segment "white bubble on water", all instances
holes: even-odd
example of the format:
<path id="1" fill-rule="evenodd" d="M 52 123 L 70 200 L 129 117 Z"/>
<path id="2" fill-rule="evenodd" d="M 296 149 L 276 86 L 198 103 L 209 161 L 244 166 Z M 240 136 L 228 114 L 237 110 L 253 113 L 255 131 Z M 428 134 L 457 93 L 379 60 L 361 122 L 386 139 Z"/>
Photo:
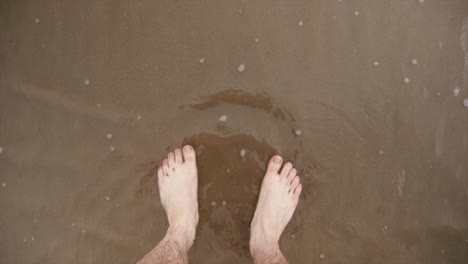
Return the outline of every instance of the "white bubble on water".
<path id="1" fill-rule="evenodd" d="M 203 63 L 205 62 L 205 58 L 201 58 L 199 59 L 200 63 L 204 64 Z"/>
<path id="2" fill-rule="evenodd" d="M 137 115 L 137 120 L 141 120 L 142 117 L 139 115 L 138 117 Z"/>
<path id="3" fill-rule="evenodd" d="M 89 85 L 90 84 L 90 80 L 86 79 L 85 78 L 84 83 L 85 85 Z"/>
<path id="4" fill-rule="evenodd" d="M 454 96 L 458 96 L 460 92 L 460 90 L 457 86 L 455 89 L 454 87 L 453 94 Z"/>
<path id="5" fill-rule="evenodd" d="M 245 157 L 246 153 L 246 150 L 245 149 L 241 149 L 240 151 L 240 155 L 241 157 Z"/>
<path id="6" fill-rule="evenodd" d="M 303 21 L 301 19 L 298 23 L 299 26 L 302 26 L 303 25 Z"/>
<path id="7" fill-rule="evenodd" d="M 418 60 L 416 59 L 412 59 L 411 62 L 413 65 L 417 65 L 418 64 Z"/>
<path id="8" fill-rule="evenodd" d="M 407 77 L 405 77 L 404 80 L 405 83 L 408 84 L 410 83 L 410 79 Z"/>
<path id="9" fill-rule="evenodd" d="M 378 61 L 374 61 L 373 64 L 375 66 L 379 66 L 380 63 Z"/>
<path id="10" fill-rule="evenodd" d="M 2 154 L 4 149 L 2 148 L 4 147 L 0 147 L 0 154 Z"/>
<path id="11" fill-rule="evenodd" d="M 114 146 L 110 146 L 109 150 L 110 148 L 110 151 L 114 151 L 115 149 L 115 147 Z"/>
<path id="12" fill-rule="evenodd" d="M 109 140 L 113 138 L 113 135 L 112 134 L 107 134 L 106 136 L 108 140 L 109 138 Z"/>
<path id="13" fill-rule="evenodd" d="M 241 72 L 243 72 L 245 69 L 245 64 L 240 64 L 238 67 L 238 71 Z"/>
<path id="14" fill-rule="evenodd" d="M 358 16 L 360 14 L 359 11 L 355 11 L 354 14 L 356 16 Z"/>
<path id="15" fill-rule="evenodd" d="M 226 115 L 222 115 L 218 120 L 222 122 L 226 122 L 228 117 Z"/>
<path id="16" fill-rule="evenodd" d="M 6 183 L 4 181 L 2 184 L 2 187 L 6 187 Z"/>
<path id="17" fill-rule="evenodd" d="M 110 196 L 106 196 L 106 200 L 109 201 L 110 200 Z"/>
<path id="18" fill-rule="evenodd" d="M 39 23 L 40 21 L 39 17 L 38 19 L 37 17 L 35 20 L 35 23 Z"/>
<path id="19" fill-rule="evenodd" d="M 463 105 L 466 107 L 468 107 L 468 98 L 463 100 Z"/>
<path id="20" fill-rule="evenodd" d="M 319 257 L 321 258 L 319 259 L 324 259 L 325 257 L 326 256 L 322 253 L 322 255 L 321 253 Z"/>
<path id="21" fill-rule="evenodd" d="M 302 133 L 302 131 L 298 129 L 294 131 L 295 135 L 300 136 Z"/>

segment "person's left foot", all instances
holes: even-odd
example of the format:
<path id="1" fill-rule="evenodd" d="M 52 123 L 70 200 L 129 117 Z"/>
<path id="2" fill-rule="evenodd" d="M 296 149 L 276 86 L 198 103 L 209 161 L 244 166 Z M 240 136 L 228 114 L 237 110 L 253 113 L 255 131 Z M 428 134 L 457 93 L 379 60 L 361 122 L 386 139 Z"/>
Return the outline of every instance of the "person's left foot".
<path id="1" fill-rule="evenodd" d="M 196 153 L 192 146 L 186 145 L 183 150 L 177 149 L 174 152 L 170 152 L 157 171 L 160 196 L 161 202 L 166 212 L 170 226 L 168 233 L 170 232 L 182 246 L 190 246 L 194 239 L 196 226 L 197 226 L 199 217 L 198 211 L 197 192 L 198 179 L 196 161 Z"/>

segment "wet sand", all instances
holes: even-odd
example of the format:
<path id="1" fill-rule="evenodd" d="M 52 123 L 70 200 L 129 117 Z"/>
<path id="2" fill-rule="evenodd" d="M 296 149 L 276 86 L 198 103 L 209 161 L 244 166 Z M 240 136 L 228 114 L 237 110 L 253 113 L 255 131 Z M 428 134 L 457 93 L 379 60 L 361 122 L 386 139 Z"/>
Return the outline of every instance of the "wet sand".
<path id="1" fill-rule="evenodd" d="M 252 263 L 248 251 L 248 229 L 266 162 L 272 154 L 279 153 L 298 167 L 304 186 L 300 204 L 281 241 L 281 246 L 290 263 L 468 263 L 468 108 L 463 105 L 468 96 L 468 2 L 464 0 L 426 1 L 345 0 L 281 1 L 58 1 L 5 1 L 0 5 L 0 263 L 133 263 L 151 249 L 165 233 L 167 225 L 152 171 L 169 150 L 189 142 L 196 147 L 200 172 L 200 223 L 195 244 L 190 253 L 192 263 Z"/>

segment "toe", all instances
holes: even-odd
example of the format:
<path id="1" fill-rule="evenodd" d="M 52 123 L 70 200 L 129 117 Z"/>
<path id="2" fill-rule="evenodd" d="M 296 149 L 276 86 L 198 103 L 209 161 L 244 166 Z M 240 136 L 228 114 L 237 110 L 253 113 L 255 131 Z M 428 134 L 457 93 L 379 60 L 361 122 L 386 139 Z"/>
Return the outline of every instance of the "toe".
<path id="1" fill-rule="evenodd" d="M 302 191 L 302 184 L 299 184 L 295 189 L 293 194 L 296 199 L 298 199 Z"/>
<path id="2" fill-rule="evenodd" d="M 168 175 L 170 168 L 169 169 L 169 164 L 168 159 L 164 159 L 162 163 L 162 167 L 163 173 L 164 175 Z"/>
<path id="3" fill-rule="evenodd" d="M 182 155 L 182 151 L 180 149 L 176 149 L 174 152 L 175 156 L 175 163 L 177 164 L 181 164 L 183 160 Z"/>
<path id="4" fill-rule="evenodd" d="M 168 158 L 169 166 L 170 168 L 174 168 L 175 162 L 175 156 L 173 152 L 171 152 L 168 154 Z"/>
<path id="5" fill-rule="evenodd" d="M 282 158 L 278 155 L 274 155 L 270 160 L 268 166 L 267 171 L 271 173 L 278 173 L 282 163 Z"/>
<path id="6" fill-rule="evenodd" d="M 299 176 L 296 176 L 293 180 L 290 185 L 290 192 L 293 192 L 299 184 L 300 182 Z"/>
<path id="7" fill-rule="evenodd" d="M 157 170 L 157 176 L 160 177 L 164 176 L 163 171 L 161 166 L 159 166 Z"/>
<path id="8" fill-rule="evenodd" d="M 192 146 L 189 145 L 185 145 L 183 148 L 183 155 L 185 162 L 194 162 L 196 158 L 195 151 Z"/>
<path id="9" fill-rule="evenodd" d="M 164 172 L 163 171 L 162 166 L 159 166 L 157 170 L 158 182 L 159 183 L 160 183 L 164 180 L 165 176 Z"/>
<path id="10" fill-rule="evenodd" d="M 286 162 L 288 163 L 285 163 L 280 173 L 280 177 L 281 176 L 286 178 L 291 170 L 293 166 L 290 162 Z"/>
<path id="11" fill-rule="evenodd" d="M 287 182 L 290 183 L 291 183 L 291 182 L 297 174 L 297 170 L 293 168 L 294 169 L 291 169 L 287 177 Z"/>

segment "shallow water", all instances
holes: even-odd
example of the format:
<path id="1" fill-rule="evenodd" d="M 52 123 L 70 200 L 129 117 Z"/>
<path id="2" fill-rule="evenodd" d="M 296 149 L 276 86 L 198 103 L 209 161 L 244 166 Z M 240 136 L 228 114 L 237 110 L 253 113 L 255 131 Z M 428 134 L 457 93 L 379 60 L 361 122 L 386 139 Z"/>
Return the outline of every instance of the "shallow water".
<path id="1" fill-rule="evenodd" d="M 252 263 L 248 251 L 248 229 L 266 162 L 272 154 L 279 153 L 298 167 L 304 186 L 300 204 L 281 241 L 281 246 L 290 263 L 468 263 L 468 109 L 462 102 L 468 95 L 468 2 L 464 0 L 426 1 L 347 0 L 277 1 L 55 1 L 4 1 L 0 2 L 0 263 L 133 263 L 152 248 L 164 234 L 167 224 L 152 171 L 168 151 L 187 142 L 196 147 L 200 172 L 200 222 L 195 244 L 190 253 L 192 263 Z"/>

